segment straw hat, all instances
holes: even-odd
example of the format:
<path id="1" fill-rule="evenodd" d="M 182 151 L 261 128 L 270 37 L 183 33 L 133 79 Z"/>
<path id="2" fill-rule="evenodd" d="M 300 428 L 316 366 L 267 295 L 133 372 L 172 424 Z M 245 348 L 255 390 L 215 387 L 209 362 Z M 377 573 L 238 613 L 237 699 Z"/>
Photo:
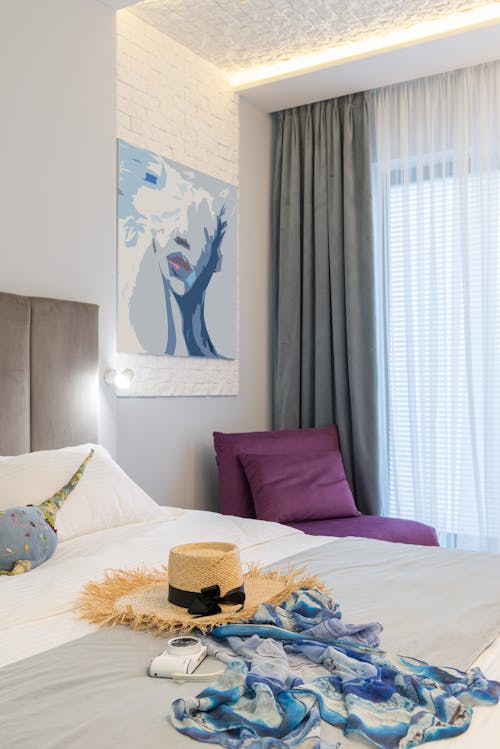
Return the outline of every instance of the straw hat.
<path id="1" fill-rule="evenodd" d="M 247 597 L 238 549 L 234 544 L 222 542 L 209 542 L 180 545 L 170 551 L 168 568 L 169 574 L 169 585 L 168 600 L 172 605 L 186 609 L 191 616 L 207 616 L 222 613 L 221 605 L 230 606 L 239 605 L 242 611 Z M 255 585 L 249 582 L 247 586 L 255 593 Z"/>
<path id="2" fill-rule="evenodd" d="M 107 573 L 103 583 L 90 583 L 85 587 L 80 600 L 81 616 L 100 625 L 126 624 L 135 629 L 151 629 L 158 635 L 178 630 L 188 631 L 197 628 L 205 632 L 220 624 L 251 620 L 261 602 L 275 604 L 282 603 L 295 591 L 303 587 L 318 587 L 317 577 L 306 577 L 303 570 L 289 569 L 285 574 L 279 571 L 263 572 L 258 565 L 253 565 L 243 574 L 238 548 L 234 544 L 223 542 L 206 542 L 176 546 L 170 551 L 168 568 L 149 571 L 139 570 L 127 571 L 117 570 Z"/>

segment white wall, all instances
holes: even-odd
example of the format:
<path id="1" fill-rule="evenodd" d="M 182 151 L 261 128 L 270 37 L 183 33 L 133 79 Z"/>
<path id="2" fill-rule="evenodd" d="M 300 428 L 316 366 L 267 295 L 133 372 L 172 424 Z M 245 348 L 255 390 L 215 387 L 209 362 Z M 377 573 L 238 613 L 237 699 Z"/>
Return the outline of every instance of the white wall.
<path id="1" fill-rule="evenodd" d="M 2 115 L 0 119 L 2 234 L 0 253 L 0 290 L 16 293 L 75 299 L 100 304 L 100 352 L 102 368 L 114 361 L 116 300 L 115 197 L 116 77 L 115 14 L 96 0 L 18 0 L 2 6 L 0 13 L 0 68 L 2 80 Z M 133 139 L 140 145 L 171 144 L 165 155 L 209 172 L 215 164 L 206 160 L 216 151 L 218 171 L 212 173 L 230 181 L 239 181 L 240 385 L 239 397 L 116 399 L 109 387 L 101 388 L 101 441 L 114 451 L 116 425 L 118 430 L 117 457 L 126 470 L 160 502 L 199 507 L 216 507 L 218 486 L 211 444 L 212 430 L 232 431 L 262 429 L 269 426 L 269 175 L 271 127 L 267 115 L 237 99 L 231 91 L 219 91 L 215 98 L 207 96 L 206 86 L 176 88 L 181 70 L 206 74 L 206 64 L 176 44 L 177 69 L 162 62 L 147 50 L 133 65 L 122 58 L 137 86 L 145 70 L 161 83 L 157 102 L 171 106 L 175 88 L 175 118 L 157 120 L 144 110 L 143 122 L 150 140 Z M 197 134 L 190 115 L 196 107 L 217 121 Z M 120 100 L 121 136 L 132 139 L 124 126 L 141 114 L 123 111 L 123 91 Z M 175 44 L 163 36 L 162 44 L 171 45 Z"/>
<path id="2" fill-rule="evenodd" d="M 143 23 L 126 11 L 118 14 L 118 135 L 137 145 L 158 150 L 163 155 L 236 184 L 239 180 L 239 352 L 240 388 L 238 397 L 120 398 L 117 405 L 118 459 L 125 470 L 161 503 L 209 509 L 217 508 L 217 478 L 212 446 L 212 431 L 245 431 L 268 428 L 270 422 L 269 257 L 269 222 L 271 124 L 268 116 L 235 96 L 220 72 L 183 47 Z"/>
<path id="3" fill-rule="evenodd" d="M 221 71 L 181 45 L 128 12 L 119 12 L 117 16 L 118 49 L 117 90 L 118 136 L 133 145 L 150 150 L 238 187 L 239 110 L 237 97 Z M 155 395 L 191 394 L 194 387 L 196 395 L 234 394 L 238 392 L 239 359 L 205 359 L 198 357 L 157 357 L 119 353 L 116 368 L 123 369 L 130 367 L 136 371 L 136 380 L 140 387 L 130 395 L 144 395 L 144 390 Z M 159 369 L 166 383 L 165 388 L 155 388 Z M 213 294 L 217 279 L 213 280 L 207 294 Z M 224 257 L 223 264 L 230 260 Z"/>
<path id="4" fill-rule="evenodd" d="M 114 12 L 95 0 L 18 0 L 2 4 L 0 15 L 0 49 L 1 101 L 0 133 L 1 153 L 0 204 L 3 210 L 0 255 L 0 290 L 9 292 L 72 299 L 100 304 L 100 355 L 103 366 L 112 359 L 115 342 L 115 45 Z M 115 404 L 108 388 L 101 388 L 100 439 L 111 450 L 115 450 Z"/>

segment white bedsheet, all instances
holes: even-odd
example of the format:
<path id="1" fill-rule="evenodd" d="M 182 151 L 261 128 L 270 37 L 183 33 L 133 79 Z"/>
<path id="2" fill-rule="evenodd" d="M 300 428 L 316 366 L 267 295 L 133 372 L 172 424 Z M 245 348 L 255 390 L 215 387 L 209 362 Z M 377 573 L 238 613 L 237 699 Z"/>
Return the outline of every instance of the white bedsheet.
<path id="1" fill-rule="evenodd" d="M 227 540 L 239 545 L 242 562 L 261 561 L 265 566 L 298 552 L 328 542 L 331 538 L 307 536 L 300 531 L 277 524 L 222 515 L 210 512 L 179 509 L 174 520 L 171 508 L 165 511 L 166 520 L 126 525 L 81 536 L 59 544 L 53 557 L 44 564 L 26 574 L 14 577 L 0 577 L 0 667 L 95 631 L 94 626 L 78 618 L 75 604 L 78 594 L 87 581 L 101 579 L 106 569 L 148 567 L 159 567 L 167 562 L 170 548 L 178 544 L 198 541 Z"/>
<path id="2" fill-rule="evenodd" d="M 278 524 L 232 517 L 209 512 L 179 509 L 174 520 L 169 507 L 169 519 L 118 527 L 75 538 L 60 544 L 50 560 L 27 574 L 16 577 L 0 577 L 0 667 L 81 637 L 95 630 L 95 626 L 78 618 L 76 607 L 77 596 L 87 581 L 101 579 L 105 569 L 148 567 L 157 567 L 167 562 L 169 549 L 176 544 L 206 540 L 226 540 L 238 544 L 243 562 L 260 561 L 264 564 L 270 564 L 301 551 L 334 541 L 332 537 L 308 536 L 297 530 Z M 471 729 L 461 737 L 431 744 L 438 749 L 498 749 L 500 745 L 500 706 L 476 708 Z M 500 638 L 477 659 L 476 663 L 489 678 L 500 680 Z"/>

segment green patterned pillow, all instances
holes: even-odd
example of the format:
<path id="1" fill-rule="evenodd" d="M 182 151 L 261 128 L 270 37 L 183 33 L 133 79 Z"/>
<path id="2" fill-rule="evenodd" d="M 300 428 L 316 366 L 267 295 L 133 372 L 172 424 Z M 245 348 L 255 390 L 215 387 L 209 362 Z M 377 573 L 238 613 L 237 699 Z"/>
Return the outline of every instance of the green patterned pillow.
<path id="1" fill-rule="evenodd" d="M 81 478 L 86 466 L 95 451 L 92 450 L 66 485 L 53 495 L 37 506 L 32 505 L 20 506 L 0 510 L 0 575 L 12 575 L 24 573 L 41 564 L 53 554 L 57 545 L 57 533 L 55 529 L 55 520 L 58 511 Z"/>

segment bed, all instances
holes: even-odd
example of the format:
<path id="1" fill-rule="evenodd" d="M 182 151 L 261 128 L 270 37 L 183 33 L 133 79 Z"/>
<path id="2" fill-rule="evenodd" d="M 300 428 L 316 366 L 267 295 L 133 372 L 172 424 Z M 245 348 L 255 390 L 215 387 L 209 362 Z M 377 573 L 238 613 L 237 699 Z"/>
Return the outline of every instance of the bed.
<path id="1" fill-rule="evenodd" d="M 242 561 L 285 567 L 291 562 L 317 573 L 331 589 L 348 622 L 382 621 L 381 646 L 387 650 L 459 668 L 478 665 L 490 679 L 500 680 L 500 556 L 362 539 L 309 536 L 289 526 L 207 512 L 157 506 L 121 471 L 104 449 L 97 446 L 95 466 L 82 481 L 82 490 L 61 518 L 59 545 L 51 558 L 28 574 L 0 578 L 0 745 L 30 749 L 130 748 L 193 747 L 199 743 L 175 731 L 169 720 L 170 706 L 175 697 L 198 694 L 200 684 L 179 684 L 146 676 L 148 661 L 163 649 L 163 642 L 149 633 L 121 627 L 101 629 L 79 617 L 77 598 L 88 580 L 101 580 L 107 569 L 159 567 L 167 561 L 170 546 L 201 540 L 228 540 L 239 545 Z M 0 501 L 7 486 L 15 501 L 53 485 L 58 470 L 63 477 L 96 440 L 95 409 L 97 358 L 97 312 L 93 306 L 0 294 L 0 350 L 1 455 L 18 455 L 17 461 L 0 458 Z M 455 738 L 433 742 L 437 749 L 495 749 L 500 733 L 500 706 L 476 707 L 469 731 Z M 326 724 L 322 727 L 321 746 L 361 747 L 367 745 Z M 50 351 L 54 327 L 58 332 L 55 360 Z M 33 354 L 53 363 L 50 367 L 29 359 Z M 25 466 L 35 467 L 36 487 Z M 90 406 L 82 409 L 82 393 Z"/>

